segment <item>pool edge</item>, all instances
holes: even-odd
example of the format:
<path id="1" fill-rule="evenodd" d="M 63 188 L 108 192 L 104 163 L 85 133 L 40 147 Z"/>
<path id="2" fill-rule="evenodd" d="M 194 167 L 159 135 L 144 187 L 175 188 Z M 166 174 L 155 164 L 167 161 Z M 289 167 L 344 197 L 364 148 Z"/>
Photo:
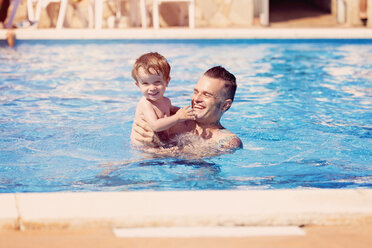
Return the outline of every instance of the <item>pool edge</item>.
<path id="1" fill-rule="evenodd" d="M 224 29 L 203 28 L 191 29 L 179 28 L 147 29 L 129 28 L 127 29 L 103 29 L 99 30 L 93 29 L 14 29 L 17 40 L 39 40 L 46 39 L 55 40 L 78 39 L 168 39 L 372 39 L 372 28 L 236 28 Z M 0 39 L 5 39 L 7 30 L 0 30 Z"/>
<path id="2" fill-rule="evenodd" d="M 372 189 L 310 189 L 295 190 L 209 191 L 185 191 L 101 192 L 73 193 L 68 192 L 60 193 L 30 193 L 0 194 L 0 203 L 8 208 L 0 215 L 0 229 L 18 229 L 22 230 L 35 229 L 61 229 L 95 227 L 145 227 L 168 226 L 256 226 L 321 225 L 354 224 L 370 223 L 372 219 Z"/>

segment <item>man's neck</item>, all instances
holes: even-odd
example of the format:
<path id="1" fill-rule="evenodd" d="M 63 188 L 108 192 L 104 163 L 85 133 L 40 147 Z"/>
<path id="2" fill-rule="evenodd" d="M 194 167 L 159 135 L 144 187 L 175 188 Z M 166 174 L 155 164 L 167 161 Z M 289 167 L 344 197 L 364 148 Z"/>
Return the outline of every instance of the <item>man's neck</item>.
<path id="1" fill-rule="evenodd" d="M 210 124 L 200 123 L 196 122 L 195 133 L 200 136 L 206 139 L 211 138 L 211 136 L 215 131 L 220 129 L 223 128 L 220 122 Z"/>

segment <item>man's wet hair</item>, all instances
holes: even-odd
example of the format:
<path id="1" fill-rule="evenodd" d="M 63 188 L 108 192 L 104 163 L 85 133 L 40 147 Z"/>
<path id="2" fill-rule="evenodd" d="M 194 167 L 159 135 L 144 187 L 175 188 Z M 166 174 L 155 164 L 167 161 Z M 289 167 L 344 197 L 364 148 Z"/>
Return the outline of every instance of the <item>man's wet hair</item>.
<path id="1" fill-rule="evenodd" d="M 225 83 L 224 87 L 226 88 L 227 98 L 232 100 L 233 102 L 237 86 L 236 81 L 236 77 L 231 73 L 221 66 L 216 66 L 207 70 L 203 75 L 207 76 L 211 78 L 223 80 Z"/>

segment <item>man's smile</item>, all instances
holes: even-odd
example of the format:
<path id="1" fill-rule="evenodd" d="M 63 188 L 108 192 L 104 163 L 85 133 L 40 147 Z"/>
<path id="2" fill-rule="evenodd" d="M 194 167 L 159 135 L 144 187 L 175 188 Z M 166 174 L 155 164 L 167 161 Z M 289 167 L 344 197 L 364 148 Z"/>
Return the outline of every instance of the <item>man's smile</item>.
<path id="1" fill-rule="evenodd" d="M 201 105 L 195 104 L 193 107 L 193 109 L 196 109 L 201 110 L 205 108 L 205 107 Z"/>
<path id="2" fill-rule="evenodd" d="M 203 109 L 206 107 L 199 105 L 194 105 L 193 109 Z"/>

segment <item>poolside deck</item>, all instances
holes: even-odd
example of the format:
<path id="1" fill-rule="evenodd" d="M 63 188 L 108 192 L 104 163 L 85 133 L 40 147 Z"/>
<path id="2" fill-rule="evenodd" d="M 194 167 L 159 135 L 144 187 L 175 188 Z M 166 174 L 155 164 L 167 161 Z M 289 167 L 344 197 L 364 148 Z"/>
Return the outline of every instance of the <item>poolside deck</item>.
<path id="1" fill-rule="evenodd" d="M 372 189 L 344 190 L 315 190 L 273 190 L 231 191 L 137 192 L 59 193 L 0 194 L 0 247 L 94 247 L 224 247 L 228 246 L 239 247 L 274 247 L 372 247 Z M 281 231 L 273 233 L 261 231 L 247 235 L 234 235 L 243 227 L 274 227 L 281 228 L 294 227 L 294 232 Z M 122 237 L 115 235 L 114 227 L 125 231 L 134 228 L 156 228 L 149 235 Z M 232 228 L 230 235 L 213 234 L 213 229 L 219 227 Z M 195 227 L 213 228 L 202 235 L 190 234 Z M 189 228 L 177 235 L 171 235 L 172 228 Z M 163 231 L 162 236 L 155 236 L 157 228 L 171 228 Z"/>
<path id="2" fill-rule="evenodd" d="M 84 229 L 74 230 L 34 230 L 21 232 L 17 231 L 0 231 L 0 247 L 11 248 L 64 248 L 68 247 L 91 248 L 122 248 L 126 247 L 153 248 L 223 248 L 227 247 L 242 248 L 250 247 L 255 248 L 317 248 L 370 248 L 372 245 L 372 224 L 366 224 L 362 225 L 313 226 L 303 227 L 306 232 L 306 236 L 277 236 L 228 238 L 224 237 L 174 238 L 119 238 L 114 235 L 111 229 L 107 228 Z"/>

